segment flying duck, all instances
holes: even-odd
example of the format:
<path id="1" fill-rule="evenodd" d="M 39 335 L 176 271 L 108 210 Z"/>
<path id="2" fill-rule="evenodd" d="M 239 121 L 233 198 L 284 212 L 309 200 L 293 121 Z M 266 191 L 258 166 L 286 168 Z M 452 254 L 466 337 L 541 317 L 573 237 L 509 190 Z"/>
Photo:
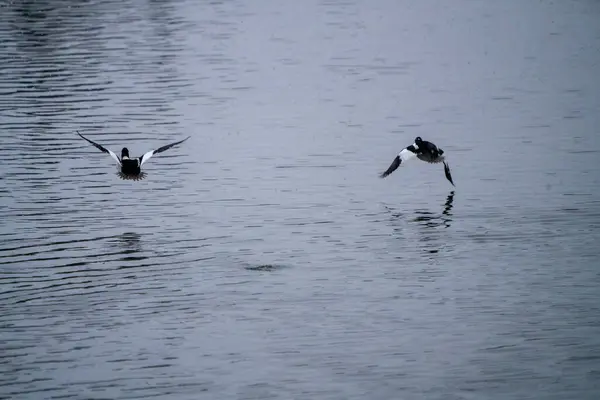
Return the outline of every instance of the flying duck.
<path id="1" fill-rule="evenodd" d="M 449 182 L 454 186 L 453 180 L 451 174 L 450 169 L 443 155 L 444 151 L 431 142 L 425 141 L 420 137 L 416 137 L 414 144 L 411 145 L 402 150 L 395 158 L 387 170 L 380 175 L 381 178 L 385 178 L 397 169 L 402 163 L 407 161 L 416 157 L 421 160 L 430 163 L 443 163 L 445 175 Z"/>
<path id="2" fill-rule="evenodd" d="M 120 176 L 125 179 L 139 179 L 143 178 L 143 174 L 141 171 L 141 166 L 155 154 L 160 153 L 187 140 L 190 136 L 180 141 L 163 146 L 155 150 L 152 150 L 145 153 L 140 157 L 134 158 L 130 158 L 129 151 L 125 146 L 121 151 L 121 157 L 119 158 L 114 152 L 87 138 L 82 135 L 77 131 L 79 136 L 103 152 L 108 153 L 117 163 L 120 169 Z"/>

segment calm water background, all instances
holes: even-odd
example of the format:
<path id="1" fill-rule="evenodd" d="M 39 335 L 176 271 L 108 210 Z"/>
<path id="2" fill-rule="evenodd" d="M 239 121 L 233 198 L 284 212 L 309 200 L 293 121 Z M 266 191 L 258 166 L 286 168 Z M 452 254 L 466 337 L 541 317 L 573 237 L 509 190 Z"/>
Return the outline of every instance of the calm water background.
<path id="1" fill-rule="evenodd" d="M 596 1 L 362 1 L 358 0 L 260 1 L 137 0 L 41 1 L 0 1 L 0 399 L 84 398 L 265 399 L 597 399 L 600 393 L 600 3 Z M 75 129 L 114 150 L 127 146 L 136 155 L 191 134 L 191 140 L 150 160 L 145 181 L 120 181 L 112 160 L 76 136 Z M 417 134 L 440 145 L 447 152 L 457 186 L 454 190 L 444 178 L 442 166 L 414 162 L 382 181 L 376 177 Z"/>

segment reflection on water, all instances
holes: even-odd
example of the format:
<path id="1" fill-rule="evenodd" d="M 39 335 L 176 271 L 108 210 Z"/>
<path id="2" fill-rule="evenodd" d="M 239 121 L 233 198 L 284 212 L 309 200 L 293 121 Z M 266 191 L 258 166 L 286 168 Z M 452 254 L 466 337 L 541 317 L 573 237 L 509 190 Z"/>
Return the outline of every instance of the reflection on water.
<path id="1" fill-rule="evenodd" d="M 451 191 L 449 195 L 446 197 L 445 201 L 441 207 L 441 211 L 439 212 L 432 211 L 431 209 L 420 208 L 416 209 L 410 213 L 400 212 L 388 206 L 384 205 L 385 208 L 390 215 L 390 222 L 394 225 L 399 226 L 409 214 L 416 215 L 414 218 L 409 218 L 410 221 L 415 222 L 419 225 L 430 228 L 436 228 L 442 226 L 448 229 L 451 225 L 453 215 L 452 212 L 455 192 Z"/>
<path id="2" fill-rule="evenodd" d="M 117 243 L 122 247 L 132 251 L 133 252 L 139 252 L 141 249 L 141 242 L 140 240 L 142 236 L 141 234 L 134 232 L 125 232 L 117 238 Z"/>
<path id="3" fill-rule="evenodd" d="M 245 269 L 250 271 L 271 272 L 281 270 L 281 269 L 286 267 L 282 265 L 270 264 L 263 264 L 261 265 L 250 265 L 245 267 Z"/>
<path id="4" fill-rule="evenodd" d="M 410 213 L 404 213 L 395 211 L 389 207 L 385 206 L 390 215 L 390 223 L 394 228 L 394 232 L 398 239 L 406 240 L 411 238 L 416 235 L 416 247 L 427 253 L 434 254 L 438 253 L 441 249 L 447 246 L 447 239 L 451 237 L 452 233 L 438 229 L 441 228 L 450 228 L 452 223 L 453 217 L 452 210 L 454 203 L 454 198 L 455 192 L 451 191 L 440 208 L 440 211 L 434 211 L 430 209 L 420 208 L 416 209 Z"/>
<path id="5" fill-rule="evenodd" d="M 441 213 L 447 216 L 450 217 L 452 216 L 451 212 L 453 205 L 454 197 L 455 193 L 456 192 L 452 191 L 451 192 L 447 197 L 446 201 L 444 205 L 444 209 Z M 449 227 L 449 226 L 450 225 L 446 226 Z"/>
<path id="6" fill-rule="evenodd" d="M 440 226 L 443 226 L 448 229 L 451 225 L 452 219 L 452 214 L 451 212 L 453 205 L 455 191 L 451 191 L 451 193 L 447 197 L 441 212 L 435 212 L 425 209 L 416 209 L 414 213 L 418 215 L 412 221 L 419 223 L 421 226 L 429 228 L 436 228 Z"/>
<path id="7" fill-rule="evenodd" d="M 107 241 L 106 253 L 118 255 L 120 261 L 135 262 L 145 260 L 149 258 L 150 254 L 146 252 L 144 248 L 141 234 L 134 232 L 126 232 L 118 236 Z M 139 263 L 135 263 L 131 264 L 121 264 L 118 268 L 130 268 L 139 266 Z"/>

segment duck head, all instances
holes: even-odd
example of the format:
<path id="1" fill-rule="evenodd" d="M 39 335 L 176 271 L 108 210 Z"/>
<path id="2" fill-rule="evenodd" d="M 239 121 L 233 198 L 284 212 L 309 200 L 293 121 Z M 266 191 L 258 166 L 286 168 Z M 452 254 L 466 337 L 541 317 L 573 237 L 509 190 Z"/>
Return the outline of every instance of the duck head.
<path id="1" fill-rule="evenodd" d="M 416 137 L 414 143 L 414 148 L 415 146 L 418 150 L 419 148 L 422 144 L 422 142 L 423 142 L 421 137 Z"/>

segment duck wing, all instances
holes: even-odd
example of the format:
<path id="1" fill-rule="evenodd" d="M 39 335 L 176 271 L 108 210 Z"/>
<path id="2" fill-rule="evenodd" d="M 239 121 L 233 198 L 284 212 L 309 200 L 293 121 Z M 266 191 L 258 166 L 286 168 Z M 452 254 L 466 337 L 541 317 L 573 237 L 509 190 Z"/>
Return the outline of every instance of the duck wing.
<path id="1" fill-rule="evenodd" d="M 172 147 L 182 143 L 191 137 L 189 135 L 188 137 L 180 141 L 163 146 L 155 150 L 150 151 L 145 153 L 141 158 L 140 156 L 140 166 L 144 164 L 147 161 L 154 155 L 162 152 Z"/>
<path id="2" fill-rule="evenodd" d="M 121 166 L 121 161 L 117 155 L 114 152 L 87 138 L 82 135 L 77 131 L 76 131 L 79 136 L 90 143 L 97 148 L 103 152 L 108 154 L 114 159 L 115 159 L 119 166 Z"/>
<path id="3" fill-rule="evenodd" d="M 396 156 L 391 164 L 386 171 L 380 174 L 380 178 L 385 178 L 397 169 L 402 163 L 410 160 L 416 157 L 415 148 L 411 145 L 404 149 Z"/>
<path id="4" fill-rule="evenodd" d="M 451 175 L 450 168 L 447 162 L 445 161 L 443 161 L 445 175 L 448 181 L 454 186 L 453 180 Z"/>
<path id="5" fill-rule="evenodd" d="M 388 168 L 387 170 L 380 174 L 380 178 L 384 178 L 391 174 L 393 172 L 400 166 L 401 162 L 400 155 L 396 156 L 391 164 Z"/>

